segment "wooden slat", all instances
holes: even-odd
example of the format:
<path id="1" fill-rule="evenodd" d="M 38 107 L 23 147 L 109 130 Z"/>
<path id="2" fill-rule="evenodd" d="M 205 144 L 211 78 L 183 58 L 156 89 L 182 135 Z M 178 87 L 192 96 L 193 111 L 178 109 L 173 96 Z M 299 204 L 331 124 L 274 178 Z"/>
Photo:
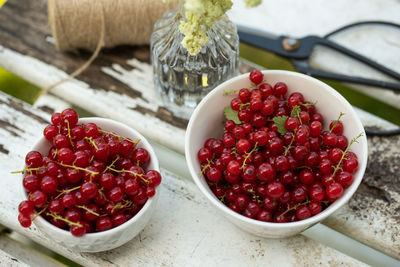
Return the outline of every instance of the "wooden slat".
<path id="1" fill-rule="evenodd" d="M 8 254 L 1 250 L 0 251 L 0 266 L 18 267 L 25 267 L 30 266 L 26 264 L 22 262 L 21 262 L 16 258 Z"/>
<path id="2" fill-rule="evenodd" d="M 57 252 L 85 266 L 129 266 L 146 265 L 150 266 L 159 265 L 191 266 L 216 265 L 263 265 L 267 264 L 284 266 L 295 265 L 307 266 L 321 264 L 325 266 L 343 264 L 347 266 L 359 266 L 364 264 L 332 249 L 301 236 L 279 240 L 262 239 L 248 234 L 238 229 L 231 224 L 214 209 L 209 204 L 191 181 L 183 180 L 164 170 L 162 174 L 164 179 L 161 188 L 161 194 L 157 208 L 149 224 L 140 235 L 120 248 L 101 253 L 76 253 L 54 243 L 34 226 L 24 229 L 18 225 L 17 216 L 17 204 L 22 199 L 21 176 L 10 174 L 11 170 L 22 168 L 25 153 L 30 150 L 32 143 L 41 135 L 45 122 L 49 119 L 49 115 L 43 111 L 34 109 L 0 93 L 0 121 L 6 122 L 0 125 L 0 145 L 4 148 L 0 155 L 0 188 L 2 188 L 0 196 L 0 223 L 25 235 L 36 242 Z"/>
<path id="3" fill-rule="evenodd" d="M 9 237 L 5 233 L 0 236 L 0 254 L 3 253 L 8 254 L 11 259 L 12 259 L 13 263 L 20 263 L 24 267 L 26 263 L 30 266 L 35 266 L 58 267 L 64 267 L 67 265 L 62 264 L 49 256 L 41 253 L 31 246 L 17 241 Z M 8 264 L 2 263 L 0 259 L 0 266 L 11 266 Z"/>

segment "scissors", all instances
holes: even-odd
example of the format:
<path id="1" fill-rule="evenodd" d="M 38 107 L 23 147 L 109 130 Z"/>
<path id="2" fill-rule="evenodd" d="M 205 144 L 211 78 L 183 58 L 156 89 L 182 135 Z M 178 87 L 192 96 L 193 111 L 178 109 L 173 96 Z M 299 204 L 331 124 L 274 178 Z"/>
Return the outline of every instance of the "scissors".
<path id="1" fill-rule="evenodd" d="M 336 30 L 322 37 L 314 35 L 311 35 L 300 38 L 295 38 L 288 36 L 276 36 L 270 33 L 246 27 L 241 25 L 237 25 L 238 33 L 240 41 L 247 44 L 269 51 L 286 58 L 290 60 L 297 71 L 318 78 L 322 78 L 345 82 L 367 85 L 386 89 L 390 89 L 396 92 L 400 92 L 400 74 L 376 62 L 327 38 L 341 31 L 357 26 L 369 24 L 377 24 L 395 27 L 400 29 L 400 25 L 389 22 L 379 21 L 364 21 L 347 25 Z M 331 49 L 343 54 L 369 66 L 378 71 L 385 74 L 398 81 L 398 83 L 389 82 L 381 80 L 370 79 L 362 77 L 353 76 L 320 70 L 311 67 L 307 61 L 316 45 L 320 45 Z"/>

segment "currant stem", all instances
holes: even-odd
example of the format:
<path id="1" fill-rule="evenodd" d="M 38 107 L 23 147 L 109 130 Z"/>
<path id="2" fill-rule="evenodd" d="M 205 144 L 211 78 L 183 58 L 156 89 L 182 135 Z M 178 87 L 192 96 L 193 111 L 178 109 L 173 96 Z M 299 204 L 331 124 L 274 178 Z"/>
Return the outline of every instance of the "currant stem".
<path id="1" fill-rule="evenodd" d="M 71 168 L 84 171 L 91 173 L 92 175 L 96 175 L 100 173 L 98 172 L 93 171 L 83 168 L 72 165 L 65 164 L 60 162 L 59 164 L 64 167 Z"/>
<path id="2" fill-rule="evenodd" d="M 300 105 L 305 107 L 312 106 L 318 103 L 317 102 L 316 100 L 315 102 L 305 103 L 300 103 Z"/>
<path id="3" fill-rule="evenodd" d="M 245 157 L 244 155 L 244 160 L 242 165 L 241 168 L 242 169 L 244 169 L 246 165 L 246 162 L 253 152 L 257 151 L 258 149 L 258 143 L 256 142 L 254 146 L 250 152 L 246 153 Z"/>
<path id="4" fill-rule="evenodd" d="M 128 170 L 123 170 L 125 169 L 119 170 L 115 169 L 111 167 L 109 167 L 109 170 L 119 173 L 125 172 L 134 174 L 134 175 L 139 177 L 141 180 L 147 184 L 150 182 L 146 179 L 145 179 L 143 174 L 140 174 L 136 172 Z"/>
<path id="5" fill-rule="evenodd" d="M 46 205 L 41 209 L 43 210 L 41 210 L 37 213 L 31 218 L 32 222 L 34 220 L 40 215 L 47 209 L 48 205 Z"/>
<path id="6" fill-rule="evenodd" d="M 80 227 L 81 227 L 83 226 L 79 223 L 70 221 L 62 217 L 52 213 L 48 212 L 48 213 L 45 214 L 49 216 L 50 216 L 57 220 L 60 220 L 65 222 L 69 225 L 71 226 L 72 225 Z"/>
<path id="7" fill-rule="evenodd" d="M 84 139 L 88 141 L 91 145 L 93 145 L 96 150 L 98 149 L 98 148 L 95 142 L 92 137 L 84 137 Z"/>
<path id="8" fill-rule="evenodd" d="M 289 208 L 281 214 L 279 215 L 282 216 L 286 214 L 286 213 L 292 210 L 295 210 L 300 206 L 308 204 L 308 203 L 312 201 L 308 200 L 307 201 L 300 203 L 299 203 L 294 206 L 290 208 Z"/>
<path id="9" fill-rule="evenodd" d="M 111 131 L 107 131 L 100 129 L 99 130 L 100 132 L 110 134 L 114 136 L 120 138 L 118 139 L 122 139 L 132 142 L 134 145 L 135 148 L 139 142 L 142 140 L 138 139 L 135 141 L 131 140 L 131 139 L 117 134 Z"/>
<path id="10" fill-rule="evenodd" d="M 66 190 L 62 190 L 60 194 L 55 197 L 55 199 L 57 199 L 64 194 L 65 194 L 69 193 L 73 191 L 81 188 L 81 186 L 79 186 Z"/>
<path id="11" fill-rule="evenodd" d="M 224 90 L 223 95 L 228 95 L 234 93 L 236 93 L 240 91 L 240 89 L 232 89 L 234 90 L 225 91 Z"/>
<path id="12" fill-rule="evenodd" d="M 240 111 L 241 110 L 245 107 L 250 105 L 250 102 L 244 104 L 240 104 L 239 106 Z"/>
<path id="13" fill-rule="evenodd" d="M 86 207 L 81 205 L 77 205 L 76 207 L 83 209 L 88 212 L 98 217 L 100 217 L 100 214 L 97 213 L 91 210 Z"/>
<path id="14" fill-rule="evenodd" d="M 106 167 L 102 173 L 104 173 L 110 168 L 114 167 L 114 165 L 116 162 L 116 160 L 117 162 L 120 158 L 118 154 L 117 157 L 113 160 L 111 164 Z"/>
<path id="15" fill-rule="evenodd" d="M 70 128 L 69 121 L 67 120 L 63 121 L 66 123 L 67 127 L 67 135 L 69 140 L 72 147 L 74 147 L 72 140 L 72 138 L 70 132 Z"/>
<path id="16" fill-rule="evenodd" d="M 334 166 L 334 171 L 330 179 L 334 179 L 333 178 L 338 170 L 341 169 L 340 166 L 343 160 L 346 156 L 352 144 L 356 142 L 358 143 L 358 139 L 362 136 L 363 136 L 363 133 L 360 133 L 357 137 L 353 138 L 343 153 L 341 158 L 337 164 L 335 168 Z"/>
<path id="17" fill-rule="evenodd" d="M 338 119 L 336 120 L 332 128 L 329 132 L 331 133 L 335 127 L 336 127 L 338 122 L 340 121 L 341 117 L 345 115 L 345 113 L 340 112 Z"/>
<path id="18" fill-rule="evenodd" d="M 119 202 L 112 208 L 111 213 L 113 213 L 115 209 L 121 209 L 126 207 L 130 207 L 128 206 L 132 205 L 132 201 L 128 200 L 124 200 L 125 203 L 123 204 L 120 203 L 122 202 Z"/>
<path id="19" fill-rule="evenodd" d="M 212 166 L 210 165 L 214 163 L 212 162 L 214 161 L 207 159 L 207 165 L 204 166 L 201 171 L 202 174 L 205 174 L 205 171 Z"/>
<path id="20" fill-rule="evenodd" d="M 294 135 L 293 136 L 289 145 L 286 147 L 284 155 L 287 156 L 287 154 L 288 154 L 290 149 L 292 148 L 292 144 L 293 144 L 295 138 Z"/>
<path id="21" fill-rule="evenodd" d="M 26 171 L 30 172 L 35 171 L 37 171 L 41 169 L 43 167 L 39 167 L 37 168 L 26 168 L 20 171 L 15 171 L 11 172 L 11 174 L 24 173 Z"/>

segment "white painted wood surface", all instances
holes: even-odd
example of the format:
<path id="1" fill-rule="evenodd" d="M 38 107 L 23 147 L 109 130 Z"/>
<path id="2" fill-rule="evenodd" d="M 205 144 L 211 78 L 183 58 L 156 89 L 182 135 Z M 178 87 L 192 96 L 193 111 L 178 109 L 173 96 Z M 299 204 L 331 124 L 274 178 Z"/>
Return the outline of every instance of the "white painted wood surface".
<path id="1" fill-rule="evenodd" d="M 20 266 L 26 266 L 25 264 L 30 266 L 53 267 L 61 267 L 65 266 L 54 259 L 38 251 L 33 247 L 29 245 L 19 242 L 16 240 L 12 239 L 5 234 L 1 234 L 0 237 L 0 254 L 5 253 L 13 259 L 13 263 L 18 263 L 23 265 Z M 0 259 L 0 266 L 11 266 L 8 264 L 2 263 Z"/>
<path id="2" fill-rule="evenodd" d="M 26 264 L 19 261 L 19 260 L 8 254 L 3 251 L 0 250 L 0 266 L 18 267 L 21 267 L 30 266 Z"/>
<path id="3" fill-rule="evenodd" d="M 149 224 L 140 235 L 122 247 L 102 253 L 76 253 L 54 243 L 45 236 L 33 225 L 28 229 L 24 229 L 18 225 L 17 216 L 17 207 L 22 198 L 21 176 L 9 172 L 22 168 L 24 156 L 29 150 L 31 146 L 39 137 L 45 124 L 43 120 L 49 119 L 49 114 L 32 108 L 26 105 L 19 105 L 17 110 L 12 108 L 11 99 L 0 92 L 0 120 L 7 123 L 8 127 L 0 128 L 0 143 L 4 152 L 0 152 L 0 188 L 8 188 L 0 193 L 0 223 L 25 235 L 36 242 L 57 252 L 85 266 L 135 266 L 140 265 L 153 266 L 157 265 L 174 266 L 208 266 L 219 265 L 242 266 L 250 264 L 257 266 L 269 264 L 275 266 L 306 266 L 315 265 L 330 266 L 334 265 L 363 266 L 364 264 L 333 249 L 301 236 L 279 240 L 271 240 L 259 238 L 246 233 L 236 228 L 210 207 L 206 200 L 191 181 L 181 179 L 173 174 L 163 170 L 163 183 L 161 187 L 161 195 L 157 209 Z"/>

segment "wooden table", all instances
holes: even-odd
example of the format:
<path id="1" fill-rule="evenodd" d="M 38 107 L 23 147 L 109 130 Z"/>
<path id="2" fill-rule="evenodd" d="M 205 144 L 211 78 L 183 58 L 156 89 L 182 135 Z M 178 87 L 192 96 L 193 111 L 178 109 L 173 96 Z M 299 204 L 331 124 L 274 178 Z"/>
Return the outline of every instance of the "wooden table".
<path id="1" fill-rule="evenodd" d="M 177 265 L 261 265 L 268 264 L 289 266 L 294 265 L 363 265 L 357 258 L 375 265 L 384 262 L 394 266 L 400 262 L 381 255 L 366 247 L 359 246 L 352 239 L 400 260 L 400 176 L 400 137 L 381 138 L 377 137 L 368 138 L 369 150 L 369 162 L 363 182 L 349 203 L 319 225 L 314 226 L 302 235 L 287 239 L 273 240 L 254 237 L 235 228 L 212 208 L 192 182 L 186 168 L 183 155 L 186 120 L 176 117 L 160 103 L 153 87 L 148 46 L 138 47 L 123 47 L 104 51 L 82 75 L 59 86 L 30 106 L 0 92 L 0 186 L 0 224 L 20 233 L 32 240 L 82 265 Z M 91 254 L 73 252 L 56 244 L 44 236 L 33 226 L 29 229 L 22 229 L 17 223 L 17 206 L 21 198 L 20 177 L 11 175 L 9 171 L 21 169 L 24 156 L 49 120 L 51 112 L 60 110 L 70 105 L 75 105 L 95 115 L 115 119 L 133 127 L 152 140 L 160 159 L 164 181 L 161 187 L 161 197 L 157 210 L 150 223 L 140 235 L 122 247 L 107 252 Z M 45 1 L 32 1 L 14 0 L 7 3 L 0 11 L 0 66 L 41 87 L 49 86 L 80 66 L 91 55 L 82 52 L 78 54 L 57 52 L 53 46 L 47 22 Z M 394 126 L 368 113 L 357 110 L 365 125 Z M 9 252 L 0 247 L 0 263 L 10 262 Z M 242 63 L 239 71 L 246 72 L 251 68 L 248 64 Z M 359 251 L 353 251 L 351 246 L 346 247 L 346 243 L 361 247 Z M 343 242 L 335 245 L 335 239 Z M 342 237 L 338 232 L 343 233 L 346 237 Z M 25 257 L 24 263 L 30 263 Z"/>

